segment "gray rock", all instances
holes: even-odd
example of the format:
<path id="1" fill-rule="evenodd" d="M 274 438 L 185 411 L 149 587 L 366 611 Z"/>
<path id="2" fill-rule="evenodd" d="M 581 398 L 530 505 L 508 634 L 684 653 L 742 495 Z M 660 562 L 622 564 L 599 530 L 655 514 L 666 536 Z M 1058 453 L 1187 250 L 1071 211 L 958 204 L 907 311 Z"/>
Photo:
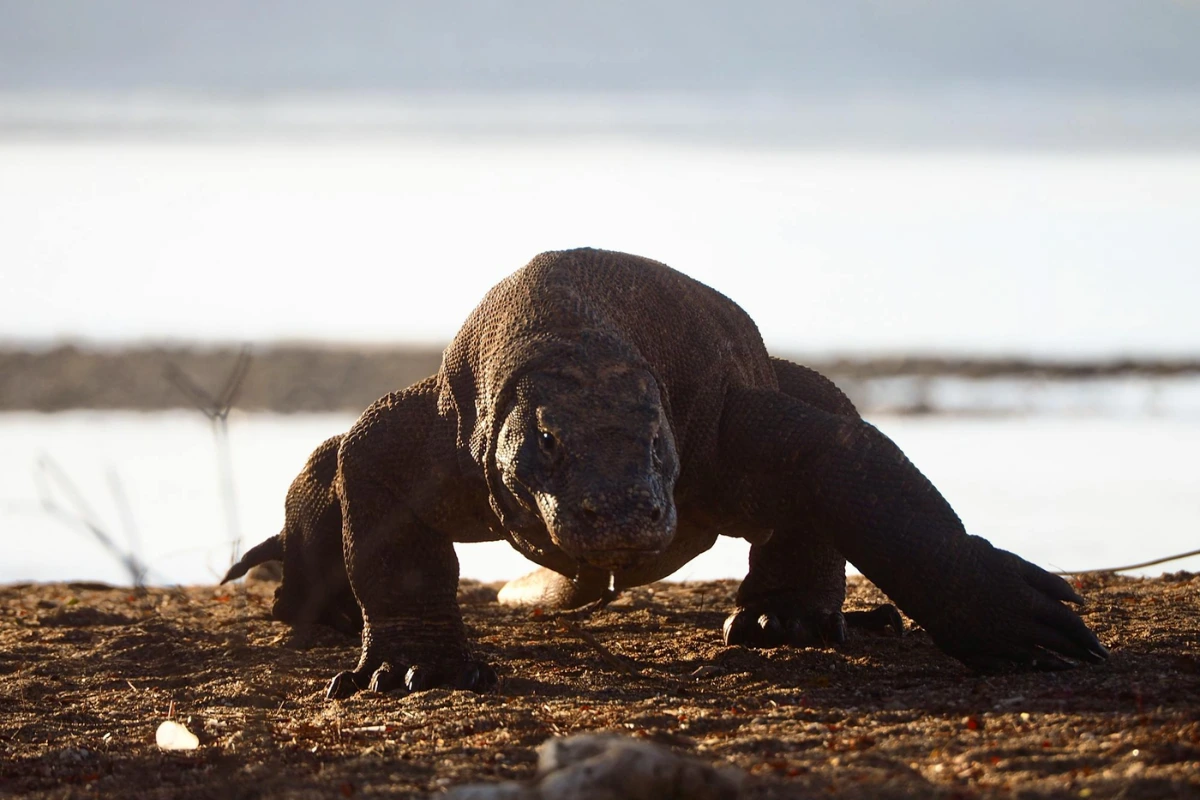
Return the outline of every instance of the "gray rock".
<path id="1" fill-rule="evenodd" d="M 664 800 L 668 798 L 687 797 L 693 800 L 736 800 L 742 775 L 731 768 L 718 769 L 704 762 L 650 742 L 609 734 L 582 734 L 570 737 L 549 739 L 539 747 L 538 774 L 531 783 L 472 784 L 454 789 L 447 795 L 454 800 Z"/>

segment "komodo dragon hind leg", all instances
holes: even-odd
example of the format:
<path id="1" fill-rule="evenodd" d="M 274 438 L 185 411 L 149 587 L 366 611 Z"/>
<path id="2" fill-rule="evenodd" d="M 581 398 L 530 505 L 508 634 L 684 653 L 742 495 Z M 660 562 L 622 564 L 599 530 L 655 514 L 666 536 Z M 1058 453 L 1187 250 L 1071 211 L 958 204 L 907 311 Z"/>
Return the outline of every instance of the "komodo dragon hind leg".
<path id="1" fill-rule="evenodd" d="M 799 517 L 790 525 L 776 531 L 769 540 L 751 547 L 749 572 L 738 592 L 735 611 L 726 619 L 723 629 L 725 643 L 754 647 L 799 646 L 842 643 L 847 637 L 846 627 L 903 634 L 903 620 L 894 606 L 887 604 L 870 611 L 842 612 L 845 595 L 845 560 L 813 520 Z M 855 419 L 860 418 L 852 402 L 834 383 L 815 371 L 780 358 L 771 358 L 781 392 L 825 412 Z"/>
<path id="2" fill-rule="evenodd" d="M 749 525 L 784 530 L 798 518 L 813 519 L 830 543 L 931 635 L 941 649 L 976 669 L 1034 668 L 1052 669 L 1105 660 L 1108 652 L 1066 603 L 1083 602 L 1067 582 L 979 537 L 969 535 L 945 499 L 889 439 L 863 420 L 827 412 L 772 389 L 736 388 L 726 395 L 720 428 L 720 481 L 726 504 Z"/>
<path id="3" fill-rule="evenodd" d="M 883 632 L 889 629 L 896 634 L 903 634 L 903 622 L 897 609 L 889 604 L 864 612 L 842 612 L 845 596 L 845 560 L 830 543 L 810 526 L 801 526 L 776 531 L 769 540 L 751 547 L 749 573 L 738 590 L 735 610 L 724 622 L 723 633 L 726 644 L 753 647 L 804 646 L 842 643 L 847 639 L 847 627 Z"/>

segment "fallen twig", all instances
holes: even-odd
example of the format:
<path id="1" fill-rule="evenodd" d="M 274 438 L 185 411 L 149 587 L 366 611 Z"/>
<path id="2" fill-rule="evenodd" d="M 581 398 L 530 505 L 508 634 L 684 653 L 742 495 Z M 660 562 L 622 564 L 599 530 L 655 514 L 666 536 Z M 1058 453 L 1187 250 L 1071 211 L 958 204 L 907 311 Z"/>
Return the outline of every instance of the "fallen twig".
<path id="1" fill-rule="evenodd" d="M 611 666 L 624 674 L 632 676 L 638 674 L 638 670 L 626 661 L 613 653 L 601 644 L 594 635 L 579 626 L 573 621 L 563 618 L 557 618 L 557 623 L 561 629 L 576 636 L 598 653 L 603 660 Z"/>

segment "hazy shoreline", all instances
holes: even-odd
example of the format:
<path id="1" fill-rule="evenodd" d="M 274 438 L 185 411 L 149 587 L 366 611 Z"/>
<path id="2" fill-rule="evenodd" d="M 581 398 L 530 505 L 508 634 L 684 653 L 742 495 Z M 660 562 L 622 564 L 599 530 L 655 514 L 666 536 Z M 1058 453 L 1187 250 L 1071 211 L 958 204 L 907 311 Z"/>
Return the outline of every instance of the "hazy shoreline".
<path id="1" fill-rule="evenodd" d="M 1148 398 L 1155 398 L 1162 386 L 1200 382 L 1200 358 L 1119 358 L 1080 360 L 989 357 L 907 356 L 806 357 L 800 354 L 784 354 L 827 375 L 848 393 L 863 412 L 922 413 L 1000 413 L 1021 411 L 1020 393 L 1068 386 L 1084 392 L 1145 383 Z M 47 347 L 0 346 L 0 411 L 58 411 L 76 409 L 163 410 L 190 407 L 189 399 L 167 375 L 175 369 L 204 391 L 219 394 L 238 360 L 241 348 L 228 345 L 171 344 L 113 348 L 66 345 Z M 361 410 L 385 393 L 409 385 L 437 371 L 441 356 L 440 345 L 361 346 L 301 344 L 272 344 L 248 348 L 250 362 L 233 404 L 242 410 L 289 413 Z M 947 392 L 953 397 L 1006 395 L 1017 400 L 946 400 Z"/>

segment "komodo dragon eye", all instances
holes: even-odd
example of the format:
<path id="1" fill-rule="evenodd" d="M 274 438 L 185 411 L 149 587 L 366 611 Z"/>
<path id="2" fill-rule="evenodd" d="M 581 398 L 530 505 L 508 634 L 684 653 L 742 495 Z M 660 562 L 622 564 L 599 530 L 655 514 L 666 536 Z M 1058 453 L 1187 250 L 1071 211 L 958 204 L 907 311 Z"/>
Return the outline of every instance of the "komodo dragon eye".
<path id="1" fill-rule="evenodd" d="M 545 430 L 539 431 L 538 437 L 539 443 L 543 451 L 547 453 L 552 453 L 555 449 L 557 445 L 557 441 L 553 434 Z"/>

